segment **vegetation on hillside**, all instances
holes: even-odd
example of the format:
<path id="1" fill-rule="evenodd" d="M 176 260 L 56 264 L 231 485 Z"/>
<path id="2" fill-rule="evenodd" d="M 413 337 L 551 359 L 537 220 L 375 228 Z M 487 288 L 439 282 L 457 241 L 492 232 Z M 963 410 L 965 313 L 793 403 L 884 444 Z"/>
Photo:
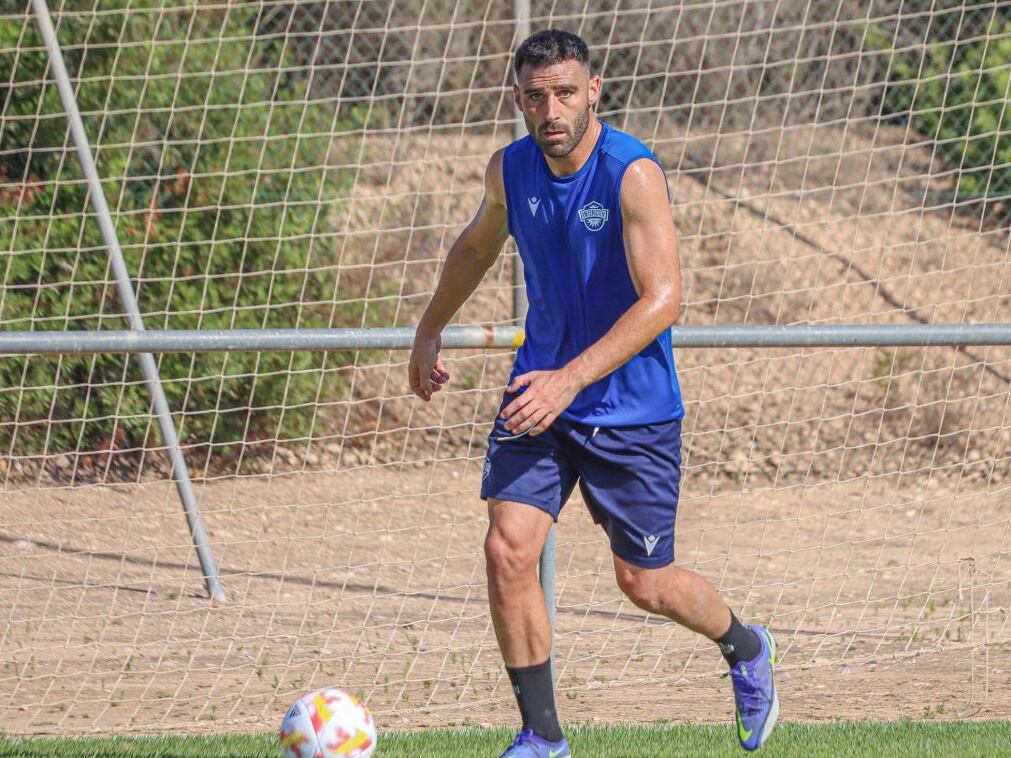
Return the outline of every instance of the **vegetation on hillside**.
<path id="1" fill-rule="evenodd" d="M 352 126 L 336 122 L 333 102 L 305 102 L 312 73 L 293 69 L 282 39 L 258 36 L 256 7 L 199 11 L 184 7 L 156 13 L 157 2 L 108 1 L 99 13 L 64 14 L 59 20 L 59 35 L 115 224 L 147 328 L 251 328 L 362 324 L 361 307 L 334 311 L 335 291 L 331 264 L 336 203 L 347 190 L 347 175 L 327 167 L 332 134 Z M 0 325 L 5 330 L 123 329 L 128 327 L 58 97 L 47 70 L 47 56 L 35 25 L 0 19 L 0 103 L 3 150 L 0 154 L 0 237 L 4 249 Z M 18 454 L 142 445 L 151 433 L 150 402 L 136 360 L 119 355 L 11 358 L 0 362 L 0 449 Z M 282 422 L 289 437 L 304 433 L 313 416 L 298 409 L 316 398 L 323 376 L 320 354 L 296 353 L 163 355 L 158 362 L 169 400 L 186 443 L 228 444 L 250 436 L 273 437 Z"/>

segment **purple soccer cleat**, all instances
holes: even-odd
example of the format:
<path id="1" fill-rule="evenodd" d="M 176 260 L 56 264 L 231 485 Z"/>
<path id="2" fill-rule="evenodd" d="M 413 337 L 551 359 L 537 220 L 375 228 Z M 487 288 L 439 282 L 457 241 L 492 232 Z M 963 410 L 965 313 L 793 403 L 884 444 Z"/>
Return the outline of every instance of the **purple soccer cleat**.
<path id="1" fill-rule="evenodd" d="M 729 675 L 732 679 L 736 705 L 736 728 L 739 741 L 744 750 L 755 751 L 767 740 L 775 725 L 779 711 L 778 695 L 775 687 L 773 667 L 776 662 L 776 649 L 775 642 L 770 632 L 760 625 L 750 625 L 749 628 L 757 634 L 761 643 L 761 651 L 753 660 L 740 662 L 730 670 Z"/>
<path id="2" fill-rule="evenodd" d="M 563 737 L 559 742 L 552 742 L 535 733 L 530 729 L 523 729 L 517 735 L 511 747 L 502 754 L 499 758 L 571 758 L 571 754 L 567 740 Z"/>

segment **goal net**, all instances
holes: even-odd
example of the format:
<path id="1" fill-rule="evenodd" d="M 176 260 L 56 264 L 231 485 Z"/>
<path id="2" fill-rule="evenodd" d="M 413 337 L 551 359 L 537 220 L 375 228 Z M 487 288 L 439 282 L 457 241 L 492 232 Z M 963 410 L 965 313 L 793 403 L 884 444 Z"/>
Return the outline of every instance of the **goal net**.
<path id="1" fill-rule="evenodd" d="M 476 348 L 445 353 L 452 384 L 426 405 L 409 394 L 405 351 L 180 353 L 155 356 L 229 601 L 209 603 L 136 355 L 2 356 L 0 364 L 0 692 L 0 730 L 16 734 L 271 729 L 300 692 L 338 685 L 366 699 L 381 728 L 515 723 L 513 705 L 488 611 L 482 544 L 487 515 L 478 495 L 486 439 L 514 353 Z M 511 4 L 486 0 L 332 0 L 322 1 L 49 0 L 49 8 L 147 329 L 197 329 L 414 326 L 433 291 L 446 250 L 480 204 L 486 159 L 514 137 L 510 63 L 518 29 Z M 599 117 L 647 142 L 666 167 L 681 248 L 685 325 L 990 323 L 1008 321 L 1011 214 L 1011 2 L 833 2 L 790 0 L 530 0 L 530 29 L 560 27 L 583 35 L 604 81 Z M 741 618 L 768 624 L 778 637 L 785 719 L 953 718 L 1006 713 L 1011 583 L 1008 519 L 1011 355 L 1007 347 L 878 348 L 678 349 L 676 358 L 687 410 L 676 558 L 715 583 Z M 30 1 L 0 3 L 0 332 L 121 329 L 128 324 Z M 569 721 L 725 721 L 733 699 L 713 644 L 633 605 L 616 589 L 607 542 L 575 495 L 558 523 L 556 668 L 560 714 Z M 513 325 L 515 250 L 510 243 L 454 323 Z"/>

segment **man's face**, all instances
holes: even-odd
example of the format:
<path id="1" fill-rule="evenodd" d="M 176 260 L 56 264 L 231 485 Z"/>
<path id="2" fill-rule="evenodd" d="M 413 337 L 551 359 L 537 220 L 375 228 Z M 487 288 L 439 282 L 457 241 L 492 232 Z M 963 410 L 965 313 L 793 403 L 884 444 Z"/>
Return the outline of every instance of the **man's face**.
<path id="1" fill-rule="evenodd" d="M 600 76 L 590 76 L 587 68 L 578 61 L 568 60 L 559 63 L 537 67 L 525 64 L 517 74 L 517 83 L 514 87 L 514 98 L 523 115 L 529 133 L 547 156 L 564 159 L 577 145 L 587 130 L 591 108 L 597 101 L 600 91 Z"/>

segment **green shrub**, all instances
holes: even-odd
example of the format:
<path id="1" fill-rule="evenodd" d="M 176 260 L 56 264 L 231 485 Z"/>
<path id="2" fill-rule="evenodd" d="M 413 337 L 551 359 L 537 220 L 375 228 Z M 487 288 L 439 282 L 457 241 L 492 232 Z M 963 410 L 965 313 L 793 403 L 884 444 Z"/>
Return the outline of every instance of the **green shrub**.
<path id="1" fill-rule="evenodd" d="M 335 123 L 335 102 L 318 100 L 307 106 L 308 77 L 293 69 L 282 41 L 256 37 L 256 4 L 223 9 L 174 8 L 168 13 L 149 12 L 158 2 L 103 1 L 101 15 L 63 16 L 58 29 L 72 79 L 80 78 L 77 96 L 146 325 L 148 329 L 304 327 L 362 323 L 361 306 L 334 313 L 333 237 L 338 200 L 348 187 L 347 175 L 327 167 L 332 133 L 352 126 Z M 67 128 L 55 85 L 41 86 L 47 59 L 34 26 L 0 20 L 0 137 L 0 240 L 6 253 L 0 295 L 0 327 L 6 330 L 128 329 L 73 147 L 66 148 Z M 0 361 L 0 451 L 22 454 L 61 450 L 93 450 L 113 439 L 130 446 L 142 444 L 150 431 L 150 401 L 136 359 L 117 355 L 6 358 Z M 183 440 L 189 443 L 226 444 L 253 437 L 304 434 L 313 415 L 297 409 L 315 400 L 323 377 L 333 377 L 334 355 L 323 368 L 321 354 L 174 354 L 159 357 L 161 376 Z"/>
<path id="2" fill-rule="evenodd" d="M 892 51 L 890 58 L 890 83 L 886 90 L 884 104 L 886 111 L 908 117 L 917 131 L 936 142 L 936 149 L 950 167 L 959 170 L 957 201 L 1011 196 L 1011 110 L 1008 106 L 1009 84 L 1011 77 L 1011 21 L 991 23 L 988 34 L 968 42 L 949 40 L 930 45 L 922 54 Z M 880 49 L 890 49 L 890 44 L 884 33 L 878 30 L 869 39 Z"/>

